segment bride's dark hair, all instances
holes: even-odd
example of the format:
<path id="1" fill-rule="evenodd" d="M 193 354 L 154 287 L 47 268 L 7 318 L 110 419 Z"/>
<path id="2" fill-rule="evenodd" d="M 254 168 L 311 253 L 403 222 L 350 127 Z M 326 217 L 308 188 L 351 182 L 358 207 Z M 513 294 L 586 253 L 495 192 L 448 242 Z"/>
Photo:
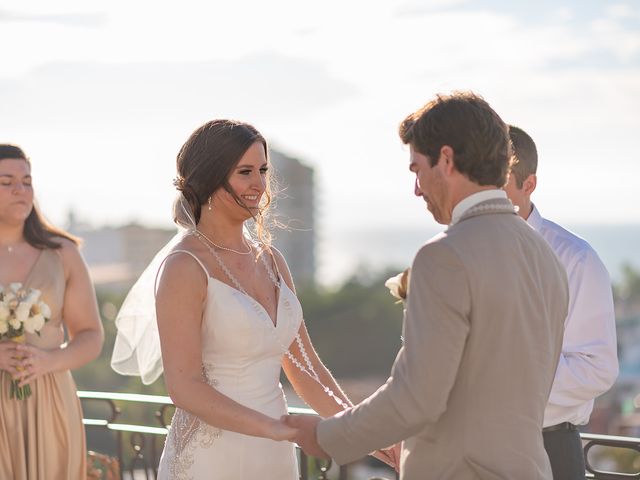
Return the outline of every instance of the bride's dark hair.
<path id="1" fill-rule="evenodd" d="M 232 170 L 249 148 L 256 142 L 260 142 L 263 146 L 267 159 L 268 155 L 267 141 L 252 125 L 238 121 L 223 119 L 217 119 L 206 123 L 195 130 L 179 151 L 176 163 L 178 176 L 173 182 L 189 205 L 190 213 L 197 226 L 200 220 L 202 208 L 212 194 L 220 188 L 224 188 L 235 200 L 237 204 L 246 209 L 252 216 L 255 222 L 255 232 L 259 239 L 265 243 L 269 243 L 271 237 L 266 225 L 266 215 L 272 199 L 269 172 L 267 178 L 266 187 L 259 213 L 255 216 L 231 188 L 228 181 Z M 173 214 L 175 222 L 184 226 L 184 213 L 180 211 L 181 207 L 180 202 L 176 202 Z"/>
<path id="2" fill-rule="evenodd" d="M 42 215 L 34 198 L 32 209 L 25 221 L 23 233 L 25 240 L 32 246 L 38 249 L 56 249 L 61 248 L 61 244 L 54 239 L 58 238 L 65 238 L 78 245 L 80 242 L 78 238 L 63 230 L 50 224 Z M 0 144 L 0 161 L 8 159 L 16 159 L 26 161 L 30 166 L 30 161 L 23 150 L 18 146 L 10 144 Z"/>

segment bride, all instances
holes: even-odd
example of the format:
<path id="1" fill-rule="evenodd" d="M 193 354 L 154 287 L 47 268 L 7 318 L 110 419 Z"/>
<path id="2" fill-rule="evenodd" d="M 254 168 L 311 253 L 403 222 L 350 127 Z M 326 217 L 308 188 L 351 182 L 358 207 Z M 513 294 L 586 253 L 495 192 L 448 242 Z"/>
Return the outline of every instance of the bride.
<path id="1" fill-rule="evenodd" d="M 245 123 L 227 120 L 213 120 L 196 129 L 177 156 L 177 177 L 173 182 L 180 194 L 174 206 L 174 219 L 185 231 L 160 252 L 127 298 L 118 318 L 118 336 L 111 365 L 122 374 L 140 374 L 147 383 L 156 379 L 164 366 L 165 383 L 176 409 L 160 463 L 159 479 L 298 479 L 298 471 L 292 440 L 297 432 L 280 420 L 288 411 L 279 379 L 282 367 L 297 393 L 322 416 L 332 415 L 352 405 L 317 355 L 310 341 L 286 260 L 270 243 L 265 219 L 270 200 L 267 142 L 255 128 Z M 143 299 L 155 290 L 155 314 L 146 312 Z M 255 235 L 248 235 L 245 221 L 254 219 Z M 391 463 L 392 453 L 377 452 L 377 456 Z M 156 346 L 159 332 L 161 360 Z"/>

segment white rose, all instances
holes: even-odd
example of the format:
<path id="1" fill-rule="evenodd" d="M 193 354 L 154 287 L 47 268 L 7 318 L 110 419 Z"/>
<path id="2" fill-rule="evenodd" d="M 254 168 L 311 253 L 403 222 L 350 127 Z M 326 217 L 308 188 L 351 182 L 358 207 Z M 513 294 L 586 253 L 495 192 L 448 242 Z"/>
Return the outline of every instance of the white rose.
<path id="1" fill-rule="evenodd" d="M 18 282 L 14 282 L 9 285 L 9 288 L 15 293 L 16 293 L 22 288 L 22 284 Z"/>
<path id="2" fill-rule="evenodd" d="M 21 302 L 18 306 L 15 311 L 15 316 L 17 320 L 21 323 L 23 323 L 28 319 L 30 314 L 31 304 L 29 304 L 25 302 Z"/>
<path id="3" fill-rule="evenodd" d="M 409 278 L 409 269 L 408 269 L 395 276 L 390 278 L 385 282 L 385 286 L 390 290 L 391 295 L 399 299 L 404 301 L 407 296 Z"/>
<path id="4" fill-rule="evenodd" d="M 8 323 L 6 319 L 0 319 L 0 335 L 3 335 L 8 332 L 9 328 L 9 327 Z"/>
<path id="5" fill-rule="evenodd" d="M 25 330 L 29 333 L 35 333 L 40 331 L 44 325 L 45 321 L 44 317 L 40 314 L 35 315 L 30 317 L 26 320 L 24 324 Z"/>
<path id="6" fill-rule="evenodd" d="M 35 318 L 35 328 L 36 332 L 39 332 L 44 326 L 46 322 L 46 320 L 44 316 L 40 314 L 34 316 Z"/>
<path id="7" fill-rule="evenodd" d="M 400 283 L 401 275 L 403 274 L 399 274 L 386 280 L 384 285 L 389 289 L 391 294 L 395 297 L 399 299 L 400 299 L 400 297 L 398 291 L 400 287 Z"/>
<path id="8" fill-rule="evenodd" d="M 37 289 L 31 289 L 28 294 L 24 301 L 25 301 L 30 304 L 33 304 L 37 302 L 41 294 L 41 291 Z"/>
<path id="9" fill-rule="evenodd" d="M 0 321 L 4 321 L 5 322 L 7 321 L 10 314 L 10 310 L 7 305 L 3 302 L 0 302 Z"/>
<path id="10" fill-rule="evenodd" d="M 11 326 L 14 330 L 18 330 L 21 328 L 22 324 L 17 318 L 13 317 L 9 320 L 10 327 Z"/>
<path id="11" fill-rule="evenodd" d="M 40 312 L 45 319 L 50 319 L 51 317 L 51 312 L 50 308 L 46 302 L 40 301 L 37 305 L 39 306 Z"/>

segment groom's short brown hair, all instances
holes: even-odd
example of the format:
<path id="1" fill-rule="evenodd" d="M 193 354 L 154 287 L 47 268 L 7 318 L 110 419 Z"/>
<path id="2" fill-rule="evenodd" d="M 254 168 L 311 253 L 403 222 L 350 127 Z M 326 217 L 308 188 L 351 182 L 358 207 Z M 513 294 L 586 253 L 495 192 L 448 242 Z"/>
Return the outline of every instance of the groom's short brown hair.
<path id="1" fill-rule="evenodd" d="M 412 145 L 416 151 L 428 157 L 431 165 L 437 164 L 441 148 L 446 144 L 454 150 L 454 164 L 457 170 L 479 185 L 493 185 L 501 189 L 506 183 L 511 160 L 510 144 L 507 126 L 498 115 L 481 96 L 470 92 L 454 92 L 449 95 L 439 94 L 422 108 L 406 117 L 400 125 L 399 133 L 403 143 Z"/>

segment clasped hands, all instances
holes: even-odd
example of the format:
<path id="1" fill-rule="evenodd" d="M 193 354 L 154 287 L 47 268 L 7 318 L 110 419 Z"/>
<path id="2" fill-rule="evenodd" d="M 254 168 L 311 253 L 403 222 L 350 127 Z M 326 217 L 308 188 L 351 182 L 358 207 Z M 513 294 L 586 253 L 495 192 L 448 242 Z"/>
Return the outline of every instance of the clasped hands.
<path id="1" fill-rule="evenodd" d="M 0 370 L 4 370 L 10 374 L 13 380 L 18 380 L 21 388 L 37 378 L 51 371 L 52 367 L 50 359 L 50 353 L 46 350 L 30 345 L 24 344 L 20 344 L 10 341 L 0 342 Z"/>
<path id="2" fill-rule="evenodd" d="M 292 441 L 299 445 L 307 455 L 323 459 L 330 459 L 330 457 L 317 442 L 317 426 L 321 419 L 320 417 L 308 415 L 283 415 L 279 423 L 278 432 L 279 439 Z M 399 467 L 400 453 L 400 443 L 390 448 L 373 452 L 372 456 L 386 463 L 397 471 Z"/>

